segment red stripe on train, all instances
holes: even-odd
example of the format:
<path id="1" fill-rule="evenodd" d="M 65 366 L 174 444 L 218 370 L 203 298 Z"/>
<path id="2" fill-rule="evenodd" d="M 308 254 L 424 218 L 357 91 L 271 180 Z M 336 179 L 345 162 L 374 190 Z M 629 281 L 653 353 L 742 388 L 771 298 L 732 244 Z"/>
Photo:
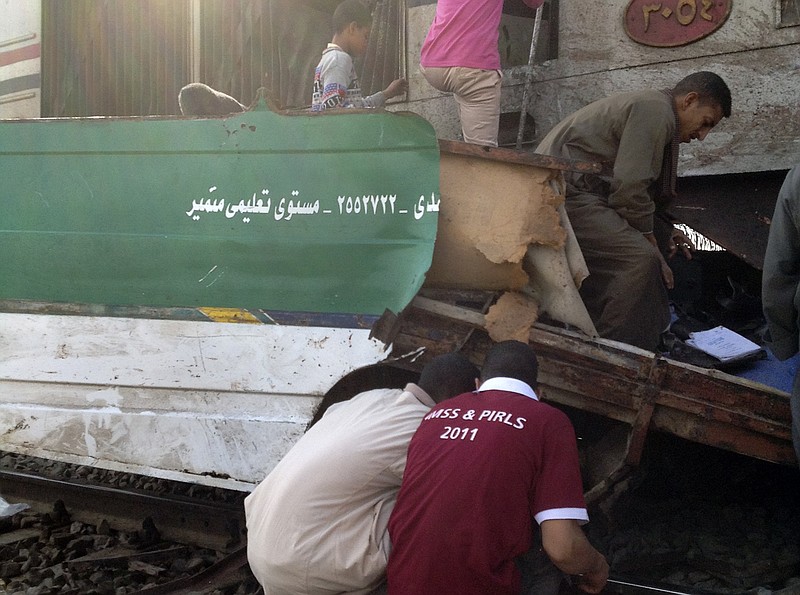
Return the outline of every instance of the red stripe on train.
<path id="1" fill-rule="evenodd" d="M 41 51 L 41 44 L 37 43 L 18 49 L 0 52 L 0 67 L 31 59 L 40 57 Z"/>

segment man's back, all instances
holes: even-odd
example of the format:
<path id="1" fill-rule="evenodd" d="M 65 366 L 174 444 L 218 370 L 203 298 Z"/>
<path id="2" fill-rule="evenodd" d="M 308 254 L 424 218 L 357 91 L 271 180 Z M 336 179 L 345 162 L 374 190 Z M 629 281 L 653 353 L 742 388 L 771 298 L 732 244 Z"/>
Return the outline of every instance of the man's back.
<path id="1" fill-rule="evenodd" d="M 644 90 L 616 94 L 596 101 L 578 110 L 553 127 L 537 147 L 535 152 L 579 160 L 613 162 L 622 143 L 627 141 L 622 138 L 627 126 L 631 124 L 628 134 L 645 137 L 655 142 L 655 151 L 660 157 L 666 144 L 671 141 L 675 128 L 675 121 L 669 96 L 657 90 Z M 627 160 L 637 155 L 623 155 Z"/>
<path id="2" fill-rule="evenodd" d="M 461 395 L 434 408 L 423 420 L 409 447 L 408 463 L 397 504 L 390 520 L 389 530 L 393 545 L 388 571 L 390 593 L 434 594 L 448 592 L 463 594 L 519 593 L 519 575 L 513 559 L 531 549 L 532 519 L 539 511 L 569 508 L 584 509 L 574 432 L 568 418 L 561 412 L 528 396 L 514 392 L 491 390 Z"/>
<path id="3" fill-rule="evenodd" d="M 310 429 L 245 501 L 248 533 L 248 557 L 251 568 L 268 593 L 336 593 L 374 587 L 382 580 L 388 554 L 388 543 L 385 530 L 403 473 L 407 445 L 420 420 L 434 403 L 417 385 L 407 385 L 406 390 L 382 389 L 360 394 L 348 401 L 335 405 Z"/>
<path id="4" fill-rule="evenodd" d="M 498 27 L 502 11 L 502 0 L 440 0 L 437 4 L 436 15 L 421 49 L 421 63 L 427 67 L 451 67 L 456 66 L 494 70 L 500 68 L 500 59 L 497 47 Z"/>

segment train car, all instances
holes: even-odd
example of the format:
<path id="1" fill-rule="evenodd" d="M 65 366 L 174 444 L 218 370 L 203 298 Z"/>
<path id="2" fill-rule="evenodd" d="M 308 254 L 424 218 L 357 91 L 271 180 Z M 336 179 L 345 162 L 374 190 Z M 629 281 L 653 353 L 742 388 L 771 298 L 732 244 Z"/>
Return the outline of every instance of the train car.
<path id="1" fill-rule="evenodd" d="M 331 9 L 327 1 L 301 2 L 287 12 L 271 1 L 228 4 L 200 0 L 86 4 L 71 12 L 60 4 L 21 0 L 1 7 L 18 16 L 2 34 L 23 47 L 41 37 L 41 55 L 27 64 L 42 76 L 29 80 L 40 113 L 9 112 L 8 92 L 0 95 L 1 246 L 0 293 L 0 449 L 246 491 L 263 478 L 325 405 L 362 389 L 412 380 L 426 359 L 443 350 L 462 349 L 479 362 L 489 342 L 509 336 L 531 341 L 542 354 L 545 394 L 559 405 L 619 422 L 623 428 L 622 457 L 602 456 L 592 483 L 599 484 L 638 461 L 648 427 L 781 464 L 794 464 L 786 387 L 693 366 L 597 338 L 576 290 L 582 271 L 580 252 L 562 210 L 564 169 L 598 167 L 507 149 L 481 149 L 450 140 L 458 136 L 453 100 L 426 87 L 414 68 L 434 4 L 377 2 L 374 53 L 395 47 L 385 65 L 363 64 L 370 85 L 403 73 L 411 80 L 407 98 L 378 111 L 312 114 L 300 108 L 309 79 L 296 73 L 297 64 L 315 61 L 316 51 L 275 52 L 275 46 L 316 38 Z M 642 6 L 605 3 L 588 9 L 573 2 L 549 0 L 539 39 L 532 34 L 536 16 L 509 2 L 500 35 L 505 77 L 503 138 L 516 136 L 523 94 L 532 91 L 527 149 L 552 121 L 598 96 L 619 89 L 661 85 L 695 69 L 715 69 L 731 83 L 736 115 L 681 161 L 682 181 L 697 181 L 688 197 L 701 205 L 733 175 L 780 174 L 796 156 L 796 87 L 776 76 L 775 101 L 786 107 L 780 118 L 768 117 L 751 91 L 767 61 L 790 70 L 798 29 L 791 26 L 792 2 L 778 2 L 780 21 L 764 19 L 755 2 L 702 4 L 715 26 L 682 44 L 656 45 L 626 19 Z M 246 99 L 268 69 L 267 89 L 246 113 L 213 118 L 177 117 L 177 89 L 197 79 Z M 727 217 L 712 209 L 693 226 L 755 267 L 768 227 L 764 207 L 747 206 L 755 240 L 744 248 Z M 307 23 L 290 43 L 275 34 L 299 19 Z M 543 63 L 525 64 L 530 41 L 541 46 Z M 238 78 L 222 74 L 232 58 L 240 65 Z M 677 14 L 686 21 L 693 3 L 681 0 Z M 89 44 L 85 24 L 106 33 Z M 0 69 L 0 91 L 9 89 L 9 69 Z M 475 226 L 493 219 L 492 234 Z M 754 27 L 769 32 L 750 43 Z M 598 35 L 583 35 L 590 19 Z"/>
<path id="2" fill-rule="evenodd" d="M 3 448 L 135 470 L 226 478 L 232 483 L 257 481 L 304 429 L 318 401 L 342 376 L 385 359 L 385 345 L 369 337 L 371 324 L 387 309 L 402 310 L 422 285 L 433 252 L 438 206 L 438 146 L 430 124 L 416 116 L 368 113 L 326 118 L 275 115 L 262 101 L 261 107 L 236 117 L 215 119 L 117 118 L 10 120 L 0 122 L 3 220 L 0 241 L 3 253 L 0 326 L 0 415 L 4 429 Z"/>
<path id="3" fill-rule="evenodd" d="M 40 116 L 41 98 L 41 7 L 39 2 L 3 0 L 0 4 L 0 13 L 4 14 L 0 26 L 0 118 L 20 117 L 32 118 Z"/>

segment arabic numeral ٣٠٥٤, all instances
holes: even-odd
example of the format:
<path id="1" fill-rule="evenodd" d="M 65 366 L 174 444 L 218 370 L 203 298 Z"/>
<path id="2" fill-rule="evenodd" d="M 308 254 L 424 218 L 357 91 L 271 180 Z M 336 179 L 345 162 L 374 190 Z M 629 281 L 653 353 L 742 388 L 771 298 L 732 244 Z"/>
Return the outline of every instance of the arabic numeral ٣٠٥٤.
<path id="1" fill-rule="evenodd" d="M 649 4 L 642 7 L 645 26 L 645 32 L 649 29 L 651 13 L 659 13 L 663 18 L 667 19 L 674 15 L 679 24 L 686 26 L 690 25 L 694 21 L 698 14 L 697 0 L 678 0 L 677 4 L 674 11 L 668 7 L 664 7 L 662 3 Z M 713 21 L 713 17 L 709 10 L 714 6 L 713 0 L 700 0 L 701 6 L 699 12 L 699 17 L 709 22 Z"/>

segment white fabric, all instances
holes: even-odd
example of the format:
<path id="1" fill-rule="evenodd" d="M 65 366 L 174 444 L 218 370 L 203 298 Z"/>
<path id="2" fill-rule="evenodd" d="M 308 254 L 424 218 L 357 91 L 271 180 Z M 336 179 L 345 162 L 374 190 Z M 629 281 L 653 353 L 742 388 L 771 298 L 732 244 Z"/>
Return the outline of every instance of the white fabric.
<path id="1" fill-rule="evenodd" d="M 517 393 L 528 397 L 538 401 L 538 397 L 531 387 L 526 383 L 517 379 L 506 377 L 495 377 L 485 380 L 480 386 L 478 392 L 493 390 L 497 390 Z"/>
<path id="2" fill-rule="evenodd" d="M 433 400 L 415 384 L 409 384 L 404 391 L 397 389 L 379 389 L 360 394 L 348 401 L 334 405 L 295 445 L 268 476 L 245 500 L 248 535 L 248 558 L 252 571 L 268 595 L 289 594 L 367 593 L 381 582 L 388 559 L 389 541 L 386 528 L 405 467 L 408 444 L 422 418 L 434 404 Z"/>

